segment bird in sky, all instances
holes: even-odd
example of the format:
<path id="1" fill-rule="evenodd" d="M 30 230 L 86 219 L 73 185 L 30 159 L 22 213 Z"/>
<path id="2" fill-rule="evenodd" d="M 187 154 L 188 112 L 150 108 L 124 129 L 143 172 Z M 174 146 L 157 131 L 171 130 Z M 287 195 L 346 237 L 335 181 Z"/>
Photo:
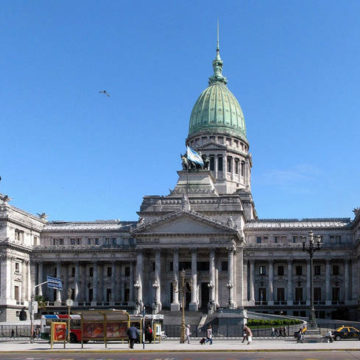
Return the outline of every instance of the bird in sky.
<path id="1" fill-rule="evenodd" d="M 102 90 L 98 92 L 105 95 L 108 97 L 110 97 L 110 95 L 106 90 Z"/>

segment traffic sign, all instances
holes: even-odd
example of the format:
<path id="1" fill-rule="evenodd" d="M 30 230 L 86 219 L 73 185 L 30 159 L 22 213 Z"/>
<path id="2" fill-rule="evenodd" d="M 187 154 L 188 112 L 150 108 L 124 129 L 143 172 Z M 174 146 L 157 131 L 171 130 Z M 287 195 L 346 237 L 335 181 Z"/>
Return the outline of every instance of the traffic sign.
<path id="1" fill-rule="evenodd" d="M 47 276 L 47 285 L 50 289 L 51 288 L 59 290 L 62 290 L 62 283 L 61 279 L 49 276 Z"/>

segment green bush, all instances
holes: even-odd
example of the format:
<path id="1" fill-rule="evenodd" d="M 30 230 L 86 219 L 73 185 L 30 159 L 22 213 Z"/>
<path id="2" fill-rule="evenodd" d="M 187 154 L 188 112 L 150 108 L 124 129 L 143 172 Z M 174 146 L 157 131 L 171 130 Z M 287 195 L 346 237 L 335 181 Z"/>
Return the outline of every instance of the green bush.
<path id="1" fill-rule="evenodd" d="M 280 326 L 295 325 L 300 324 L 303 322 L 302 321 L 295 319 L 279 319 L 275 320 L 255 319 L 249 319 L 247 323 L 249 327 L 253 326 L 251 327 L 265 326 L 270 327 L 274 326 L 275 327 Z"/>

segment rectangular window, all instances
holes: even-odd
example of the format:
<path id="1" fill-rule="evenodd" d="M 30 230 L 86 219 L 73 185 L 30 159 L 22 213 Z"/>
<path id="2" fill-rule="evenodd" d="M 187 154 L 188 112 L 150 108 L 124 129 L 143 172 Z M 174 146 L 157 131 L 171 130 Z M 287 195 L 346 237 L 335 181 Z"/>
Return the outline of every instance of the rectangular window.
<path id="1" fill-rule="evenodd" d="M 58 240 L 59 245 L 64 245 L 64 239 L 61 238 L 59 239 Z"/>
<path id="2" fill-rule="evenodd" d="M 297 236 L 293 236 L 292 241 L 294 243 L 298 242 L 297 241 Z"/>
<path id="3" fill-rule="evenodd" d="M 70 239 L 70 244 L 73 245 L 77 244 L 76 243 L 76 240 L 73 238 Z"/>
<path id="4" fill-rule="evenodd" d="M 235 159 L 235 173 L 238 174 L 239 174 L 239 160 L 237 159 Z"/>
<path id="5" fill-rule="evenodd" d="M 180 262 L 179 263 L 179 269 L 180 271 L 184 269 L 185 270 L 190 270 L 191 268 L 191 262 L 189 261 L 190 262 L 184 261 Z"/>
<path id="6" fill-rule="evenodd" d="M 92 302 L 93 300 L 93 289 L 91 288 L 89 288 L 88 292 L 89 290 L 89 302 Z"/>
<path id="7" fill-rule="evenodd" d="M 19 301 L 19 286 L 14 286 L 14 297 L 17 302 Z"/>
<path id="8" fill-rule="evenodd" d="M 107 267 L 107 276 L 110 277 L 112 276 L 112 267 Z"/>
<path id="9" fill-rule="evenodd" d="M 71 276 L 74 277 L 75 277 L 75 267 L 72 267 L 71 270 Z"/>
<path id="10" fill-rule="evenodd" d="M 232 172 L 232 157 L 229 157 L 228 155 L 227 160 L 227 172 Z"/>
<path id="11" fill-rule="evenodd" d="M 241 163 L 241 176 L 244 176 L 245 174 L 245 163 L 243 160 Z"/>
<path id="12" fill-rule="evenodd" d="M 256 243 L 260 244 L 262 241 L 261 242 L 262 238 L 260 237 L 256 237 Z"/>
<path id="13" fill-rule="evenodd" d="M 274 243 L 278 243 L 278 236 L 274 236 Z"/>
<path id="14" fill-rule="evenodd" d="M 106 301 L 109 302 L 110 302 L 111 298 L 112 291 L 111 288 L 107 288 L 106 291 Z"/>
<path id="15" fill-rule="evenodd" d="M 128 266 L 126 267 L 125 268 L 125 276 L 128 277 L 130 276 L 130 267 Z"/>
<path id="16" fill-rule="evenodd" d="M 223 171 L 223 158 L 224 157 L 220 156 L 218 158 L 218 171 Z"/>
<path id="17" fill-rule="evenodd" d="M 301 265 L 297 265 L 295 271 L 296 269 L 296 274 L 297 276 L 301 276 L 302 274 L 302 266 Z"/>
<path id="18" fill-rule="evenodd" d="M 226 261 L 222 261 L 221 264 L 221 271 L 228 271 L 228 262 Z"/>
<path id="19" fill-rule="evenodd" d="M 15 265 L 15 272 L 18 273 L 20 272 L 20 264 L 16 262 Z"/>
<path id="20" fill-rule="evenodd" d="M 89 277 L 93 277 L 93 267 L 90 267 L 89 270 Z"/>
<path id="21" fill-rule="evenodd" d="M 117 243 L 116 238 L 112 238 L 112 245 L 115 246 L 116 246 Z"/>
<path id="22" fill-rule="evenodd" d="M 91 242 L 91 238 L 88 238 L 88 242 L 87 240 L 88 245 L 91 245 L 92 241 Z"/>
<path id="23" fill-rule="evenodd" d="M 210 155 L 210 170 L 213 171 L 215 170 L 215 160 L 214 155 Z"/>
<path id="24" fill-rule="evenodd" d="M 295 301 L 300 302 L 298 301 L 303 301 L 303 289 L 298 287 L 299 288 L 295 288 Z"/>
<path id="25" fill-rule="evenodd" d="M 277 301 L 285 301 L 285 289 L 283 288 L 277 288 Z"/>
<path id="26" fill-rule="evenodd" d="M 95 245 L 99 245 L 99 239 L 97 238 L 95 238 Z"/>
<path id="27" fill-rule="evenodd" d="M 314 268 L 314 274 L 318 276 L 322 275 L 321 274 L 321 266 L 319 265 L 315 265 Z"/>
<path id="28" fill-rule="evenodd" d="M 332 288 L 332 301 L 334 302 L 338 302 L 340 299 L 340 289 L 341 288 L 336 287 Z"/>
<path id="29" fill-rule="evenodd" d="M 280 265 L 279 265 L 277 269 L 278 269 L 278 276 L 283 276 L 284 274 L 284 266 Z"/>
<path id="30" fill-rule="evenodd" d="M 319 287 L 315 287 L 314 290 L 314 301 L 319 301 L 317 302 L 321 301 L 321 288 Z"/>
<path id="31" fill-rule="evenodd" d="M 169 271 L 171 271 L 172 273 L 173 269 L 173 262 L 170 262 L 169 265 Z"/>
<path id="32" fill-rule="evenodd" d="M 197 270 L 200 271 L 209 271 L 209 262 L 197 262 Z"/>
<path id="33" fill-rule="evenodd" d="M 259 268 L 259 274 L 262 275 L 266 275 L 266 266 L 262 265 L 260 265 Z"/>
<path id="34" fill-rule="evenodd" d="M 332 273 L 334 274 L 332 275 L 339 275 L 339 265 L 333 265 L 332 269 L 333 269 Z"/>

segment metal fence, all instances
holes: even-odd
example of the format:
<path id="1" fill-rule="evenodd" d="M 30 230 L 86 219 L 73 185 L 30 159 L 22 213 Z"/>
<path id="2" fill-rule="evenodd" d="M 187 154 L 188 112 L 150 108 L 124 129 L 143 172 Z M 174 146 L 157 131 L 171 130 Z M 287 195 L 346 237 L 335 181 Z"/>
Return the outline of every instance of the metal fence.
<path id="1" fill-rule="evenodd" d="M 8 325 L 0 325 L 0 336 L 3 337 L 29 337 L 31 332 L 30 325 L 10 325 L 6 324 Z"/>
<path id="2" fill-rule="evenodd" d="M 212 325 L 212 332 L 214 337 L 223 338 L 240 338 L 243 336 L 243 332 L 242 327 L 237 326 L 225 325 Z M 281 332 L 282 335 L 280 335 L 279 327 L 274 327 L 277 331 L 274 337 L 278 337 L 293 336 L 295 332 L 299 330 L 302 325 L 289 325 L 281 328 L 286 330 Z M 164 325 L 163 328 L 167 337 L 179 337 L 181 332 L 181 325 Z M 261 329 L 251 328 L 254 337 L 272 337 L 272 328 L 267 328 Z M 196 325 L 192 325 L 190 329 L 192 337 L 206 337 L 206 327 L 199 329 Z"/>

